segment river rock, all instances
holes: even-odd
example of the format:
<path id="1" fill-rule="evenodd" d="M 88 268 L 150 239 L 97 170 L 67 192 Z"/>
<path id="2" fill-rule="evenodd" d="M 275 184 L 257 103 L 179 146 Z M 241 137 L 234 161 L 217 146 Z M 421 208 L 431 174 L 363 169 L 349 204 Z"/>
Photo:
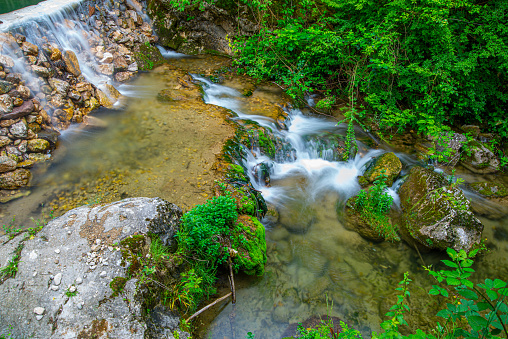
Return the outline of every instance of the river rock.
<path id="1" fill-rule="evenodd" d="M 68 50 L 64 52 L 63 59 L 65 63 L 66 69 L 67 71 L 75 76 L 77 76 L 81 75 L 81 72 L 78 59 L 77 59 L 76 55 L 73 51 L 69 50 Z"/>
<path id="2" fill-rule="evenodd" d="M 127 70 L 128 66 L 128 64 L 124 57 L 120 55 L 114 58 L 113 63 L 115 72 L 119 72 Z"/>
<path id="3" fill-rule="evenodd" d="M 24 43 L 23 41 L 21 48 L 25 54 L 30 55 L 36 56 L 39 54 L 39 50 L 37 46 L 29 42 L 25 41 Z"/>
<path id="4" fill-rule="evenodd" d="M 4 135 L 0 136 L 0 147 L 3 147 L 11 143 L 11 139 L 8 137 Z"/>
<path id="5" fill-rule="evenodd" d="M 2 95 L 7 93 L 15 86 L 9 82 L 2 80 L 0 80 L 0 95 Z"/>
<path id="6" fill-rule="evenodd" d="M 470 142 L 465 146 L 466 150 L 462 154 L 461 161 L 461 165 L 473 172 L 483 174 L 490 173 L 494 173 L 498 171 L 499 167 L 499 161 L 492 151 L 491 151 L 483 144 L 475 140 Z"/>
<path id="7" fill-rule="evenodd" d="M 415 166 L 410 171 L 406 179 L 399 190 L 402 212 L 401 236 L 410 243 L 417 245 L 423 249 L 435 249 L 444 250 L 449 247 L 459 250 L 463 249 L 468 251 L 480 242 L 483 229 L 481 222 L 475 217 L 469 201 L 458 187 L 451 185 L 444 175 L 422 167 Z"/>
<path id="8" fill-rule="evenodd" d="M 16 161 L 7 156 L 0 156 L 0 173 L 8 172 L 16 169 L 17 165 Z"/>
<path id="9" fill-rule="evenodd" d="M 61 59 L 62 58 L 62 54 L 60 50 L 56 47 L 52 47 L 51 50 L 50 58 L 52 61 L 56 61 Z"/>
<path id="10" fill-rule="evenodd" d="M 369 183 L 373 183 L 383 170 L 385 171 L 386 179 L 385 183 L 388 187 L 392 186 L 394 180 L 400 173 L 402 169 L 402 164 L 399 158 L 392 152 L 386 153 L 376 158 L 370 165 L 365 172 L 363 176 Z"/>
<path id="11" fill-rule="evenodd" d="M 13 171 L 0 174 L 0 189 L 7 189 L 11 190 L 20 188 L 28 185 L 30 180 L 31 176 L 30 170 L 20 168 Z"/>
<path id="12" fill-rule="evenodd" d="M 114 59 L 113 54 L 109 53 L 110 52 L 105 52 L 103 57 L 100 61 L 101 63 L 105 63 L 108 64 L 112 63 Z"/>
<path id="13" fill-rule="evenodd" d="M 5 113 L 9 113 L 12 112 L 13 108 L 13 101 L 11 97 L 7 94 L 2 94 L 4 95 L 0 95 L 0 117 L 2 117 Z"/>
<path id="14" fill-rule="evenodd" d="M 28 130 L 27 125 L 25 121 L 20 121 L 10 126 L 9 130 L 13 137 L 18 138 L 26 138 L 28 135 Z"/>
<path id="15" fill-rule="evenodd" d="M 119 82 L 125 82 L 129 80 L 131 78 L 132 74 L 133 73 L 127 72 L 119 72 L 115 74 L 115 79 Z"/>
<path id="16" fill-rule="evenodd" d="M 113 64 L 102 64 L 98 66 L 99 70 L 102 74 L 108 75 L 112 75 L 114 72 L 114 68 Z"/>
<path id="17" fill-rule="evenodd" d="M 10 68 L 14 67 L 14 60 L 10 57 L 9 56 L 0 54 L 0 65 L 4 67 Z"/>
<path id="18" fill-rule="evenodd" d="M 106 205 L 84 206 L 70 211 L 58 218 L 52 220 L 32 239 L 25 240 L 16 277 L 8 279 L 0 286 L 0 329 L 12 327 L 11 331 L 13 338 L 85 338 L 100 337 L 134 339 L 147 337 L 149 331 L 163 332 L 166 325 L 171 333 L 178 332 L 181 338 L 188 338 L 188 334 L 178 329 L 179 320 L 176 315 L 161 307 L 153 307 L 152 318 L 146 314 L 142 298 L 136 286 L 137 281 L 128 277 L 129 263 L 122 260 L 122 251 L 115 250 L 113 246 L 134 235 L 159 234 L 174 234 L 179 225 L 173 222 L 181 217 L 181 210 L 176 206 L 158 198 L 132 198 Z M 48 275 L 62 273 L 61 286 L 68 286 L 81 279 L 77 295 L 67 298 L 64 287 L 57 290 L 48 289 Z M 98 238 L 106 247 L 95 253 L 103 260 L 110 264 L 91 271 L 87 261 L 92 247 Z M 42 307 L 50 321 L 35 321 L 34 307 Z M 114 286 L 114 279 L 122 279 L 125 285 L 121 294 L 114 294 L 110 286 Z M 58 265 L 54 263 L 55 248 L 61 249 Z M 107 272 L 104 278 L 99 277 L 102 271 Z M 34 276 L 34 269 L 40 273 Z"/>
<path id="19" fill-rule="evenodd" d="M 364 219 L 360 212 L 356 207 L 355 204 L 357 198 L 356 196 L 347 200 L 345 210 L 345 222 L 344 227 L 349 230 L 357 232 L 361 236 L 366 239 L 376 242 L 380 242 L 385 240 L 384 236 L 382 235 L 380 231 L 374 229 L 368 221 Z"/>
<path id="20" fill-rule="evenodd" d="M 50 86 L 59 94 L 63 95 L 63 96 L 67 95 L 67 92 L 70 86 L 68 82 L 58 79 L 54 78 L 50 78 L 49 81 Z"/>
<path id="21" fill-rule="evenodd" d="M 20 96 L 23 100 L 27 100 L 30 98 L 31 94 L 31 93 L 30 89 L 26 86 L 22 85 L 18 85 L 16 89 Z"/>
<path id="22" fill-rule="evenodd" d="M 31 139 L 33 140 L 28 140 L 27 149 L 28 151 L 38 153 L 44 152 L 49 149 L 49 145 L 50 146 L 48 141 L 43 139 Z"/>
<path id="23" fill-rule="evenodd" d="M 20 84 L 23 80 L 23 78 L 21 74 L 19 73 L 10 73 L 6 76 L 5 80 L 17 85 Z"/>
<path id="24" fill-rule="evenodd" d="M 50 77 L 51 74 L 48 68 L 42 66 L 32 65 L 31 64 L 32 71 L 37 75 L 46 78 Z"/>
<path id="25" fill-rule="evenodd" d="M 453 168 L 459 162 L 460 158 L 460 150 L 467 141 L 467 137 L 462 134 L 458 133 L 449 133 L 443 132 L 442 135 L 437 138 L 430 137 L 434 140 L 435 148 L 437 152 L 442 154 L 439 159 L 439 162 L 447 165 Z"/>
<path id="26" fill-rule="evenodd" d="M 473 189 L 473 190 L 487 197 L 503 197 L 508 196 L 508 188 L 504 185 L 499 183 L 489 182 L 475 182 L 468 185 Z"/>

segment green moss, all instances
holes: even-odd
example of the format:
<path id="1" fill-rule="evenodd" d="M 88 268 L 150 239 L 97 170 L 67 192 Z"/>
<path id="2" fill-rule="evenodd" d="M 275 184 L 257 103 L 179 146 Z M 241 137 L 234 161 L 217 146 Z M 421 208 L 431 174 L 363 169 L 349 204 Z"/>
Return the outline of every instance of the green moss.
<path id="1" fill-rule="evenodd" d="M 399 174 L 402 168 L 402 164 L 400 160 L 394 153 L 390 152 L 391 153 L 386 153 L 376 158 L 368 169 L 364 172 L 364 176 L 371 184 L 378 177 L 383 170 L 384 170 L 387 177 L 386 183 L 389 187 L 392 185 L 394 180 Z"/>
<path id="2" fill-rule="evenodd" d="M 264 267 L 267 259 L 266 251 L 265 228 L 256 217 L 250 216 L 240 216 L 237 229 L 239 232 L 235 234 L 234 241 L 239 253 L 234 258 L 234 263 L 237 265 L 237 269 L 251 275 L 263 275 L 264 271 Z"/>
<path id="3" fill-rule="evenodd" d="M 165 63 L 166 61 L 162 56 L 160 52 L 156 47 L 149 44 L 148 42 L 144 44 L 137 45 L 135 50 L 134 57 L 138 65 L 139 70 L 150 70 Z"/>
<path id="4" fill-rule="evenodd" d="M 483 195 L 489 197 L 503 197 L 508 196 L 508 188 L 505 186 L 501 184 L 486 182 L 478 182 L 470 184 L 471 188 Z"/>
<path id="5" fill-rule="evenodd" d="M 125 286 L 128 280 L 127 278 L 123 277 L 115 277 L 110 283 L 110 287 L 114 293 L 110 296 L 113 297 L 113 298 L 117 296 L 121 293 L 122 293 Z"/>

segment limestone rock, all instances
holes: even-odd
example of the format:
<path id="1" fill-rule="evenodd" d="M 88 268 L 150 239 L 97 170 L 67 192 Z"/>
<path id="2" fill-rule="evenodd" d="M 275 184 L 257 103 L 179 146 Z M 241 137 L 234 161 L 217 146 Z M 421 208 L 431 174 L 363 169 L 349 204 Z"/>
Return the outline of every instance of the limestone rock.
<path id="1" fill-rule="evenodd" d="M 66 69 L 68 72 L 76 76 L 77 76 L 81 75 L 81 71 L 80 69 L 79 62 L 74 52 L 70 50 L 68 50 L 64 52 L 63 59 L 65 63 Z"/>
<path id="2" fill-rule="evenodd" d="M 49 81 L 50 86 L 59 94 L 64 95 L 64 96 L 67 95 L 67 92 L 70 86 L 68 82 L 58 79 L 54 78 L 50 78 Z"/>
<path id="3" fill-rule="evenodd" d="M 385 240 L 384 236 L 378 231 L 373 228 L 368 221 L 364 219 L 360 213 L 355 209 L 356 196 L 349 199 L 346 203 L 345 212 L 346 216 L 344 225 L 346 229 L 357 232 L 362 237 L 371 241 L 378 242 Z"/>
<path id="4" fill-rule="evenodd" d="M 403 238 L 410 243 L 415 244 L 424 249 L 438 249 L 443 250 L 450 246 L 456 250 L 463 249 L 467 251 L 471 250 L 474 245 L 480 242 L 483 226 L 473 213 L 470 202 L 460 189 L 450 184 L 442 174 L 415 165 L 410 171 L 405 181 L 399 189 L 399 193 L 402 210 L 402 218 L 401 233 Z"/>
<path id="5" fill-rule="evenodd" d="M 132 74 L 133 73 L 127 72 L 119 72 L 115 74 L 115 79 L 119 82 L 125 82 L 129 80 L 131 78 Z"/>
<path id="6" fill-rule="evenodd" d="M 448 134 L 444 132 L 439 138 L 430 138 L 435 139 L 434 142 L 436 151 L 439 152 L 444 153 L 443 158 L 439 161 L 451 167 L 456 166 L 460 159 L 460 150 L 467 141 L 467 137 L 459 133 Z"/>
<path id="7" fill-rule="evenodd" d="M 37 75 L 46 78 L 50 77 L 51 74 L 48 68 L 42 66 L 32 65 L 31 64 L 32 71 Z"/>
<path id="8" fill-rule="evenodd" d="M 15 119 L 26 116 L 33 112 L 35 108 L 34 104 L 32 100 L 28 100 L 28 101 L 23 102 L 22 106 L 14 107 L 10 113 L 4 114 L 3 119 Z"/>
<path id="9" fill-rule="evenodd" d="M 115 72 L 119 72 L 127 70 L 128 66 L 128 64 L 124 57 L 122 56 L 118 56 L 114 58 L 113 63 Z"/>
<path id="10" fill-rule="evenodd" d="M 148 337 L 148 333 L 172 333 L 177 330 L 181 338 L 187 338 L 188 334 L 178 329 L 179 320 L 177 316 L 165 308 L 154 306 L 151 318 L 145 314 L 143 302 L 136 287 L 137 281 L 128 277 L 129 263 L 122 260 L 122 251 L 117 250 L 115 245 L 133 236 L 142 237 L 148 233 L 163 234 L 174 234 L 179 226 L 170 220 L 179 220 L 182 212 L 179 208 L 158 198 L 136 198 L 94 207 L 84 206 L 70 211 L 58 218 L 52 220 L 32 239 L 26 240 L 21 254 L 16 277 L 8 279 L 0 286 L 0 298 L 3 306 L 0 310 L 0 323 L 2 328 L 12 325 L 11 333 L 14 338 L 84 338 L 101 337 L 135 339 Z M 91 271 L 86 259 L 99 238 L 104 248 L 95 253 L 110 264 Z M 48 274 L 61 274 L 60 290 L 48 289 Z M 35 321 L 34 307 L 44 308 L 45 317 L 51 317 L 51 322 Z M 65 294 L 66 287 L 78 281 L 82 282 L 79 286 L 77 295 L 69 298 Z M 122 279 L 124 285 L 121 295 L 113 293 L 114 279 Z M 61 249 L 57 264 L 47 258 L 55 258 L 55 248 Z M 106 272 L 105 278 L 99 278 L 102 271 Z M 33 275 L 34 269 L 41 274 Z M 19 288 L 25 281 L 25 288 Z"/>
<path id="11" fill-rule="evenodd" d="M 469 185 L 472 189 L 486 197 L 503 197 L 508 196 L 508 188 L 504 185 L 499 183 L 487 182 L 476 182 Z"/>
<path id="12" fill-rule="evenodd" d="M 104 92 L 98 89 L 96 91 L 96 95 L 99 103 L 100 105 L 107 108 L 111 108 L 113 107 L 113 103 Z"/>
<path id="13" fill-rule="evenodd" d="M 14 60 L 10 57 L 6 55 L 1 55 L 0 53 L 0 65 L 4 67 L 11 68 L 14 66 Z"/>
<path id="14" fill-rule="evenodd" d="M 6 156 L 0 156 L 0 173 L 8 172 L 16 169 L 17 165 L 16 161 L 12 160 L 10 157 Z"/>
<path id="15" fill-rule="evenodd" d="M 108 75 L 112 75 L 114 72 L 114 68 L 113 64 L 102 64 L 98 66 L 99 70 L 102 74 Z"/>
<path id="16" fill-rule="evenodd" d="M 17 189 L 28 185 L 30 180 L 31 176 L 30 170 L 20 168 L 13 171 L 8 172 L 0 174 L 0 189 Z"/>
<path id="17" fill-rule="evenodd" d="M 31 94 L 31 92 L 29 88 L 23 85 L 19 85 L 16 89 L 20 96 L 23 100 L 27 100 L 30 98 Z"/>
<path id="18" fill-rule="evenodd" d="M 109 84 L 105 84 L 105 87 L 108 92 L 110 98 L 111 98 L 116 101 L 117 100 L 121 98 L 121 94 L 114 86 Z"/>

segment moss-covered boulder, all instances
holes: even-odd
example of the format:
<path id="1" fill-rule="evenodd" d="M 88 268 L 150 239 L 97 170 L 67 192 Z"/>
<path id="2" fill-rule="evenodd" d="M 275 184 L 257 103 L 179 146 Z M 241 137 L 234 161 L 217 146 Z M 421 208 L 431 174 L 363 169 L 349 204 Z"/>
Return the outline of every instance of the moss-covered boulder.
<path id="1" fill-rule="evenodd" d="M 474 140 L 468 143 L 464 148 L 460 161 L 461 165 L 473 172 L 482 174 L 489 173 L 494 173 L 498 171 L 500 165 L 499 161 L 492 151 L 491 151 L 483 144 L 478 141 Z"/>
<path id="2" fill-rule="evenodd" d="M 508 196 L 508 188 L 504 185 L 499 183 L 487 182 L 477 182 L 469 184 L 469 185 L 473 190 L 477 192 L 486 197 L 499 198 Z"/>
<path id="3" fill-rule="evenodd" d="M 410 171 L 405 181 L 399 190 L 402 212 L 401 236 L 407 241 L 424 249 L 437 249 L 442 250 L 451 247 L 457 250 L 463 249 L 467 251 L 471 250 L 474 246 L 479 244 L 483 230 L 483 226 L 473 213 L 470 203 L 461 190 L 446 179 L 444 175 L 423 167 L 415 166 Z"/>
<path id="4" fill-rule="evenodd" d="M 238 271 L 242 271 L 250 275 L 263 275 L 266 261 L 267 261 L 265 233 L 265 228 L 256 217 L 245 215 L 239 215 L 236 224 L 237 226 L 232 237 L 234 243 L 232 247 L 235 247 L 237 252 L 233 256 L 233 263 L 235 264 Z"/>

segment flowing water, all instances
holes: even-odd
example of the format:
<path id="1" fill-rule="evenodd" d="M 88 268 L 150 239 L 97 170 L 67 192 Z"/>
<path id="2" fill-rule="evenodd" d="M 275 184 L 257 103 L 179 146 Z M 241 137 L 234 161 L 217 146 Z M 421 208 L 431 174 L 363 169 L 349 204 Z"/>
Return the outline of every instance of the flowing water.
<path id="1" fill-rule="evenodd" d="M 244 98 L 234 89 L 213 83 L 205 78 L 194 76 L 204 84 L 205 102 L 229 108 L 236 113 L 238 122 L 252 120 L 272 130 L 275 135 L 290 144 L 290 156 L 278 154 L 271 158 L 258 149 L 248 150 L 242 165 L 246 168 L 256 189 L 262 192 L 265 200 L 278 212 L 262 221 L 267 226 L 268 260 L 265 276 L 256 279 L 241 277 L 236 305 L 226 304 L 215 314 L 201 318 L 204 324 L 211 322 L 210 326 L 199 334 L 204 338 L 244 338 L 249 330 L 258 338 L 280 338 L 289 324 L 301 322 L 309 318 L 328 314 L 345 320 L 369 337 L 372 330 L 378 331 L 384 314 L 395 301 L 394 290 L 406 271 L 410 272 L 414 285 L 427 288 L 433 283 L 422 268 L 422 263 L 415 251 L 402 243 L 387 243 L 375 244 L 344 228 L 341 214 L 345 201 L 360 190 L 357 177 L 363 173 L 366 164 L 374 157 L 391 150 L 387 147 L 374 150 L 359 142 L 359 152 L 353 161 L 335 161 L 332 149 L 322 149 L 330 135 L 344 135 L 346 127 L 332 120 L 293 109 L 288 112 L 287 128 L 281 129 L 273 119 L 244 109 Z M 481 218 L 485 228 L 486 243 L 492 250 L 477 261 L 478 277 L 508 277 L 508 224 L 506 209 L 466 191 L 478 206 L 498 211 L 497 215 L 487 212 L 492 219 Z M 424 291 L 416 289 L 411 302 L 412 313 L 408 318 L 411 323 L 423 326 L 432 318 L 426 314 L 435 314 L 439 306 L 435 301 L 428 300 Z M 256 177 L 256 170 L 262 162 L 270 171 L 270 186 Z M 411 155 L 396 153 L 404 164 L 403 174 L 418 162 Z M 426 265 L 439 263 L 443 254 L 426 254 L 423 259 Z M 395 191 L 399 183 L 397 181 L 389 191 L 394 197 L 394 208 L 397 208 L 398 197 Z M 468 182 L 486 179 L 464 175 Z M 369 136 L 356 133 L 365 140 Z"/>

